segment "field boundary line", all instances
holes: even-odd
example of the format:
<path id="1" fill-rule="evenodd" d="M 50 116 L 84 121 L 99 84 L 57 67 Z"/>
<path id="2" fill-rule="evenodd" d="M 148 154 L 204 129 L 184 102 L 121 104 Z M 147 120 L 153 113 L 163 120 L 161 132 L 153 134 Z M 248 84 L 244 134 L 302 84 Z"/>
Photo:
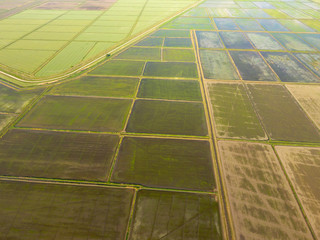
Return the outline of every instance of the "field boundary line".
<path id="1" fill-rule="evenodd" d="M 139 189 L 135 189 L 134 192 L 134 196 L 133 194 L 131 206 L 130 213 L 128 220 L 126 231 L 125 238 L 127 240 L 129 239 L 133 224 L 132 224 L 134 219 L 133 218 L 133 217 L 135 213 L 137 200 L 137 196 Z"/>
<path id="2" fill-rule="evenodd" d="M 104 59 L 110 55 L 124 48 L 141 39 L 142 39 L 142 37 L 147 35 L 151 33 L 165 23 L 169 22 L 169 21 L 193 8 L 201 3 L 206 0 L 200 0 L 191 5 L 184 9 L 183 9 L 172 16 L 160 22 L 151 28 L 139 34 L 133 38 L 118 46 L 107 53 L 102 55 L 88 63 L 83 66 L 80 66 L 79 68 L 72 71 L 61 76 L 40 80 L 31 81 L 26 79 L 23 79 L 8 73 L 0 70 L 0 74 L 2 74 L 19 82 L 28 83 L 32 83 L 35 85 L 37 85 L 53 83 L 71 76 L 74 74 L 91 67 L 96 64 L 101 60 Z"/>
<path id="3" fill-rule="evenodd" d="M 208 100 L 208 94 L 206 90 L 204 79 L 204 74 L 202 70 L 201 61 L 199 53 L 198 43 L 196 34 L 195 30 L 191 30 L 191 37 L 193 45 L 194 50 L 196 55 L 196 61 L 199 73 L 199 78 L 200 86 L 203 97 L 203 104 L 205 109 L 206 117 L 208 124 L 208 128 L 210 139 L 211 156 L 212 160 L 213 168 L 215 175 L 216 182 L 218 189 L 218 196 L 219 200 L 221 206 L 219 207 L 220 211 L 220 216 L 221 224 L 223 228 L 223 235 L 228 239 L 235 239 L 235 234 L 234 229 L 230 207 L 226 189 L 223 180 L 221 169 L 222 169 L 218 147 L 217 139 L 215 133 L 214 127 L 212 124 L 212 119 L 210 114 L 210 110 Z"/>

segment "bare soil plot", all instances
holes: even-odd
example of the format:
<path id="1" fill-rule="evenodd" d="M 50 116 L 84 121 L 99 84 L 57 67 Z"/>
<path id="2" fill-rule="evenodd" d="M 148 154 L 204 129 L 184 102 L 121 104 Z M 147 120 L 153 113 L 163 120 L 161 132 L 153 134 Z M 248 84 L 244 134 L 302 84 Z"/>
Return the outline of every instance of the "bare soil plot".
<path id="1" fill-rule="evenodd" d="M 14 129 L 4 135 L 0 141 L 0 174 L 12 176 L 37 177 L 99 181 L 106 181 L 108 176 L 115 151 L 119 141 L 119 137 L 115 135 L 89 134 L 79 133 L 54 132 L 50 131 L 38 131 Z"/>
<path id="2" fill-rule="evenodd" d="M 291 94 L 283 86 L 275 85 L 268 85 L 248 84 L 249 91 L 256 109 L 262 120 L 267 132 L 272 140 L 294 141 L 309 142 L 320 142 L 320 132 L 295 101 Z"/>
<path id="3" fill-rule="evenodd" d="M 308 219 L 310 222 L 314 232 L 319 239 L 320 236 L 320 214 L 320 184 L 319 186 L 320 178 L 320 148 L 296 147 L 277 146 L 276 150 L 282 162 L 298 196 L 301 202 Z"/>
<path id="4" fill-rule="evenodd" d="M 278 81 L 278 80 L 277 76 L 273 73 L 269 66 L 267 65 L 263 59 L 257 52 L 247 51 L 229 51 L 230 54 L 233 59 L 234 62 L 238 69 L 243 80 L 260 81 Z"/>
<path id="5" fill-rule="evenodd" d="M 293 95 L 295 98 L 319 128 L 320 128 L 320 86 L 316 86 L 314 85 L 310 86 L 306 85 L 288 85 L 286 86 Z"/>
<path id="6" fill-rule="evenodd" d="M 147 100 L 137 100 L 134 105 L 130 117 L 126 130 L 127 132 L 144 133 L 166 134 L 177 135 L 183 135 L 206 136 L 208 133 L 204 111 L 203 103 L 193 102 L 181 102 L 169 101 Z"/>
<path id="7" fill-rule="evenodd" d="M 226 51 L 212 50 L 205 49 L 201 49 L 200 54 L 201 66 L 203 70 L 204 78 L 208 79 L 227 80 L 238 80 L 239 78 L 235 69 Z"/>
<path id="8" fill-rule="evenodd" d="M 19 113 L 34 99 L 44 90 L 43 88 L 39 88 L 31 90 L 22 90 L 18 91 L 5 86 L 1 84 L 0 85 L 0 112 Z"/>
<path id="9" fill-rule="evenodd" d="M 147 62 L 144 73 L 143 74 L 144 76 L 155 77 L 163 77 L 182 78 L 194 78 L 192 79 L 198 78 L 198 72 L 196 64 L 191 62 Z"/>
<path id="10" fill-rule="evenodd" d="M 111 180 L 112 182 L 123 183 L 130 183 L 153 187 L 208 191 L 212 192 L 215 187 L 215 183 L 209 142 L 205 141 L 168 139 L 152 138 L 139 138 L 127 137 L 123 140 L 115 166 Z"/>
<path id="11" fill-rule="evenodd" d="M 222 84 L 208 84 L 207 87 L 209 94 L 214 117 L 215 127 L 217 136 L 221 138 L 236 138 L 245 139 L 262 140 L 267 138 L 265 133 L 254 110 L 249 98 L 243 85 L 239 84 Z"/>
<path id="12" fill-rule="evenodd" d="M 130 97 L 130 98 L 134 97 L 138 85 L 139 79 L 135 78 L 99 77 L 90 76 L 86 76 L 79 79 L 62 83 L 56 86 L 50 90 L 49 94 L 52 95 L 80 96 L 98 96 L 105 97 L 103 96 L 110 97 Z"/>
<path id="13" fill-rule="evenodd" d="M 166 99 L 171 100 L 180 100 L 197 101 L 201 101 L 202 99 L 199 82 L 190 80 L 177 80 L 155 79 L 142 79 L 140 85 L 139 91 L 138 92 L 137 97 L 142 98 Z"/>
<path id="14" fill-rule="evenodd" d="M 311 71 L 310 71 L 298 61 L 291 55 L 289 53 L 279 52 L 261 52 L 261 53 L 279 77 L 281 81 L 286 82 L 306 82 L 310 83 L 315 82 L 320 82 L 320 79 L 313 75 Z"/>
<path id="15" fill-rule="evenodd" d="M 112 99 L 98 98 L 76 97 L 52 96 L 46 96 L 39 101 L 33 108 L 18 124 L 19 127 L 44 128 L 55 129 L 78 130 L 98 131 L 109 132 L 118 132 L 122 130 L 131 106 L 132 100 L 130 99 Z"/>
<path id="16" fill-rule="evenodd" d="M 136 208 L 134 213 L 131 233 L 129 239 L 134 240 L 161 239 L 201 239 L 205 240 L 214 239 L 222 239 L 222 235 L 220 223 L 218 202 L 217 203 L 212 195 L 179 193 L 162 191 L 140 190 L 137 196 Z"/>
<path id="17" fill-rule="evenodd" d="M 228 197 L 230 203 L 231 211 L 235 228 L 236 239 L 313 239 L 297 203 L 297 202 L 271 146 L 263 144 L 254 143 L 219 141 L 219 147 Z"/>
<path id="18" fill-rule="evenodd" d="M 111 60 L 102 65 L 90 72 L 90 74 L 97 75 L 112 75 L 131 76 L 140 76 L 142 73 L 145 62 L 141 61 L 127 61 L 115 60 Z"/>
<path id="19" fill-rule="evenodd" d="M 0 182 L 0 204 L 1 210 L 0 223 L 0 238 L 5 239 L 100 239 L 109 240 L 120 239 L 124 239 L 128 222 L 133 194 L 132 189 L 123 189 L 96 187 L 74 186 L 66 185 L 44 184 L 16 182 Z"/>

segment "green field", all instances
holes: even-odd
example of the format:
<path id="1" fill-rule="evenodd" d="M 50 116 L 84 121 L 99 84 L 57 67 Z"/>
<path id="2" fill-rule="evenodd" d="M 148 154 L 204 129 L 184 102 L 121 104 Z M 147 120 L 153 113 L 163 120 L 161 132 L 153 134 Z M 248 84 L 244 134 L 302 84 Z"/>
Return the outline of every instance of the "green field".
<path id="1" fill-rule="evenodd" d="M 128 137 L 123 140 L 111 180 L 118 183 L 130 183 L 139 184 L 145 186 L 165 188 L 183 189 L 209 191 L 211 192 L 215 187 L 215 182 L 213 172 L 209 142 L 205 141 L 181 140 L 173 139 L 139 138 Z"/>
<path id="2" fill-rule="evenodd" d="M 1 133 L 2 129 L 4 129 L 11 120 L 14 120 L 12 119 L 16 116 L 12 114 L 1 114 L 0 112 L 0 131 Z"/>
<path id="3" fill-rule="evenodd" d="M 109 75 L 113 75 L 118 76 L 116 75 L 127 76 L 140 76 L 142 73 L 145 63 L 141 61 L 128 61 L 112 60 L 107 62 L 99 67 L 93 70 L 90 74 L 95 75 L 102 75 L 104 76 Z"/>
<path id="4" fill-rule="evenodd" d="M 13 129 L 8 132 L 0 141 L 0 175 L 45 178 L 68 179 L 99 181 L 106 181 L 109 173 L 117 145 L 120 137 L 113 135 L 93 134 L 40 131 L 23 130 Z"/>
<path id="5" fill-rule="evenodd" d="M 135 103 L 126 128 L 126 132 L 143 133 L 147 133 L 177 135 L 183 135 L 206 136 L 208 133 L 204 110 L 202 103 L 192 102 L 161 101 L 151 100 L 137 100 Z"/>
<path id="6" fill-rule="evenodd" d="M 222 235 L 219 222 L 219 211 L 217 203 L 212 195 L 196 194 L 177 193 L 162 191 L 154 191 L 142 190 L 138 192 L 137 199 L 137 207 L 134 213 L 132 230 L 129 239 L 133 240 L 148 239 L 161 239 L 161 237 L 167 239 L 181 239 L 185 238 L 194 239 L 222 239 Z"/>
<path id="7" fill-rule="evenodd" d="M 144 73 L 143 74 L 144 76 L 153 77 L 161 77 L 182 78 L 189 78 L 196 79 L 198 78 L 198 74 L 197 67 L 195 63 L 187 62 L 147 62 Z"/>
<path id="8" fill-rule="evenodd" d="M 2 197 L 0 202 L 1 212 L 0 220 L 1 224 L 0 238 L 14 239 L 23 237 L 25 239 L 36 239 L 40 237 L 44 239 L 60 238 L 59 239 L 77 238 L 124 239 L 128 222 L 130 209 L 133 196 L 133 191 L 129 189 L 77 186 L 54 184 L 21 183 L 17 182 L 8 182 L 0 181 L 0 192 Z"/>
<path id="9" fill-rule="evenodd" d="M 217 136 L 221 138 L 230 138 L 249 139 L 262 140 L 267 138 L 265 133 L 254 110 L 246 91 L 245 86 L 240 84 L 226 84 L 218 83 L 216 84 L 208 84 L 207 86 L 210 98 L 214 119 Z"/>
<path id="10" fill-rule="evenodd" d="M 110 132 L 120 132 L 123 128 L 133 100 L 127 99 L 110 99 L 98 98 L 76 97 L 50 96 L 45 96 L 16 126 L 23 127 L 34 128 L 55 129 L 80 130 Z"/>

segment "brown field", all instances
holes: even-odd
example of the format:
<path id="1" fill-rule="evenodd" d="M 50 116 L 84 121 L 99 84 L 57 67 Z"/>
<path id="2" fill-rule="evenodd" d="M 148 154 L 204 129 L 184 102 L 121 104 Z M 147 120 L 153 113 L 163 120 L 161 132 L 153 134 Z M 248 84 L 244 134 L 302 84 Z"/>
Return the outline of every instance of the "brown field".
<path id="1" fill-rule="evenodd" d="M 237 239 L 302 239 L 313 239 L 294 196 L 274 152 L 270 145 L 255 143 L 219 141 L 219 147 L 228 196 Z"/>
<path id="2" fill-rule="evenodd" d="M 298 147 L 277 146 L 276 150 L 285 168 L 288 175 L 301 202 L 305 212 L 316 236 L 320 239 L 320 169 L 320 148 Z"/>
<path id="3" fill-rule="evenodd" d="M 286 86 L 293 95 L 309 116 L 315 123 L 318 127 L 319 129 L 320 127 L 320 86 L 308 85 L 288 85 Z"/>

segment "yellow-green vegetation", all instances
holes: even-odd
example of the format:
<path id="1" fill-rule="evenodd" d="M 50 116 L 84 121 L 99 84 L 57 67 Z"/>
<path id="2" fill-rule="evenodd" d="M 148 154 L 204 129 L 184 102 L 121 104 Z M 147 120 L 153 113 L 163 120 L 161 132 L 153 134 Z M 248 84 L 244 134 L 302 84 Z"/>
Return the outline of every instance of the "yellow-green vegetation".
<path id="1" fill-rule="evenodd" d="M 134 213 L 132 230 L 129 240 L 152 239 L 159 239 L 163 238 L 174 239 L 181 239 L 184 237 L 192 239 L 222 239 L 222 235 L 219 221 L 220 217 L 218 204 L 215 200 L 213 195 L 197 194 L 178 193 L 162 191 L 140 190 L 137 195 L 137 207 Z"/>
<path id="2" fill-rule="evenodd" d="M 205 141 L 191 140 L 166 139 L 148 138 L 141 138 L 127 137 L 123 140 L 112 177 L 112 182 L 125 183 L 133 183 L 145 186 L 195 190 L 212 191 L 215 187 L 209 142 Z"/>
<path id="3" fill-rule="evenodd" d="M 68 179 L 72 179 L 98 181 L 106 181 L 110 170 L 115 150 L 119 141 L 119 137 L 115 135 L 96 134 L 73 133 L 46 131 L 39 131 L 12 129 L 0 141 L 0 164 L 1 168 L 0 175 L 28 177 Z"/>
<path id="4" fill-rule="evenodd" d="M 77 130 L 99 131 L 104 132 L 120 132 L 123 128 L 133 100 L 127 99 L 111 99 L 99 98 L 77 97 L 53 96 L 46 96 L 39 101 L 18 124 L 19 127 L 54 129 Z"/>
<path id="5" fill-rule="evenodd" d="M 198 77 L 198 72 L 196 64 L 191 62 L 147 62 L 146 65 L 145 70 L 143 74 L 144 76 L 153 77 L 162 77 L 181 78 L 188 78 L 197 79 Z"/>
<path id="6" fill-rule="evenodd" d="M 7 124 L 16 116 L 13 114 L 1 114 L 0 112 L 0 131 L 7 126 Z"/>
<path id="7" fill-rule="evenodd" d="M 95 75 L 111 75 L 132 76 L 140 76 L 142 73 L 145 63 L 141 61 L 131 61 L 115 60 L 111 60 L 90 72 L 90 74 Z"/>
<path id="8" fill-rule="evenodd" d="M 32 239 L 38 239 L 40 231 L 42 237 L 49 239 L 58 237 L 59 239 L 68 238 L 72 235 L 75 238 L 124 239 L 128 223 L 130 210 L 134 192 L 130 189 L 107 188 L 75 185 L 27 183 L 0 181 L 0 190 L 1 196 L 7 196 L 0 202 L 1 212 L 0 220 L 3 229 L 0 233 L 0 238 L 15 238 L 28 237 Z"/>

